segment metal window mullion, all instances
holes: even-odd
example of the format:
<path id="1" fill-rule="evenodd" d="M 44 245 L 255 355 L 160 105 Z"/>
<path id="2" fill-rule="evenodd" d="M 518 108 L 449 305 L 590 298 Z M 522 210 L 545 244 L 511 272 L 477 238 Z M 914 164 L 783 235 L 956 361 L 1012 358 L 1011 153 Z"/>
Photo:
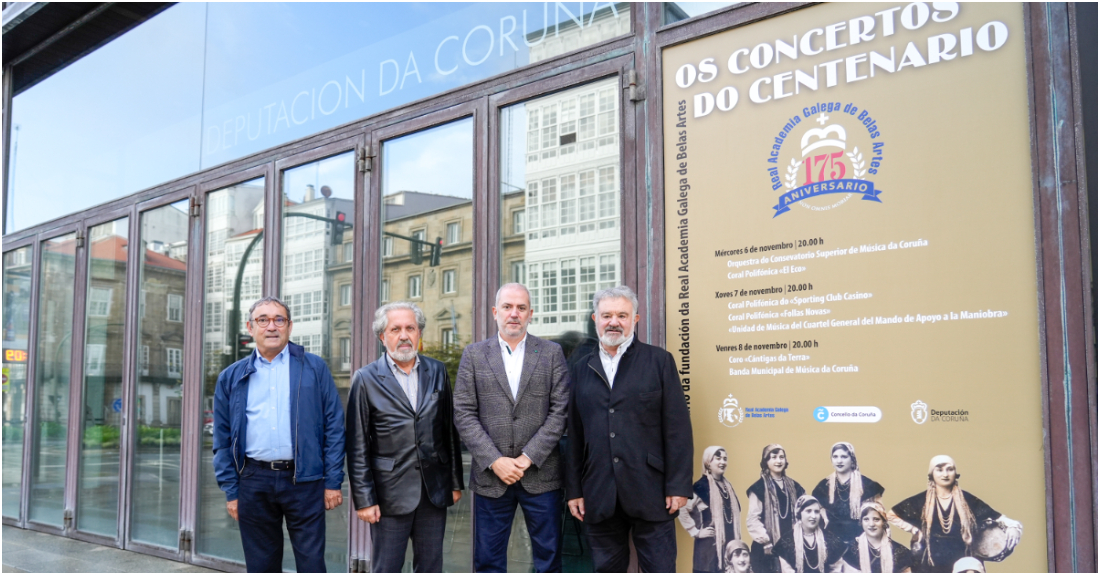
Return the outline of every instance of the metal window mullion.
<path id="1" fill-rule="evenodd" d="M 78 519 L 77 515 L 79 475 L 79 465 L 82 448 L 83 414 L 84 347 L 86 322 L 86 299 L 88 287 L 90 240 L 87 236 L 87 227 L 82 221 L 77 227 L 78 237 L 84 237 L 83 247 L 78 241 L 74 253 L 75 262 L 72 333 L 70 338 L 71 354 L 69 389 L 69 411 L 67 437 L 64 501 L 63 510 L 71 512 L 72 521 L 64 530 L 65 534 L 70 536 L 75 532 Z"/>
<path id="2" fill-rule="evenodd" d="M 123 340 L 122 392 L 123 416 L 120 444 L 119 487 L 117 517 L 118 521 L 117 532 L 119 545 L 124 548 L 130 537 L 130 511 L 132 507 L 132 488 L 134 448 L 137 427 L 136 416 L 136 362 L 139 324 L 138 309 L 141 298 L 141 266 L 143 261 L 140 214 L 135 203 L 130 210 L 125 296 L 125 308 Z"/>
<path id="3" fill-rule="evenodd" d="M 31 280 L 30 291 L 31 297 L 28 341 L 27 346 L 28 355 L 25 388 L 24 430 L 18 526 L 25 528 L 29 513 L 30 490 L 33 461 L 33 446 L 37 422 L 35 402 L 37 369 L 38 316 L 40 289 L 39 275 L 41 266 L 40 257 L 42 252 L 38 239 L 31 244 Z"/>
<path id="4" fill-rule="evenodd" d="M 264 179 L 265 184 L 264 247 L 263 268 L 262 272 L 263 282 L 261 297 L 280 294 L 280 284 L 281 266 L 279 260 L 281 256 L 281 250 L 283 203 L 283 195 L 281 191 L 282 171 L 277 169 L 273 160 Z M 244 319 L 247 309 L 242 309 L 240 317 Z M 234 332 L 238 331 L 240 326 L 231 326 Z M 234 302 L 235 306 L 241 304 Z"/>
<path id="5" fill-rule="evenodd" d="M 199 215 L 189 218 L 188 256 L 186 265 L 185 292 L 185 302 L 195 302 L 191 309 L 199 309 L 199 313 L 184 314 L 184 361 L 181 415 L 181 448 L 179 526 L 180 530 L 194 534 L 197 524 L 197 514 L 200 501 L 200 470 L 202 439 L 201 421 L 203 396 L 204 358 L 203 323 L 205 316 L 205 294 L 203 288 L 206 258 L 204 237 L 207 197 L 203 189 L 193 188 L 189 197 L 193 205 L 200 203 Z M 178 548 L 180 558 L 191 563 L 194 552 L 194 536 L 189 549 Z"/>

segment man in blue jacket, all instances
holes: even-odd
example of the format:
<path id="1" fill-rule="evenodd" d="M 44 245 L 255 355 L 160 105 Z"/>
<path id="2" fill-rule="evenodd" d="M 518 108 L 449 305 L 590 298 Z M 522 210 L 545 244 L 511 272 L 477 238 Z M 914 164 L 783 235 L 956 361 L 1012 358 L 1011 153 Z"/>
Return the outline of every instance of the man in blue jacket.
<path id="1" fill-rule="evenodd" d="M 219 486 L 226 494 L 228 512 L 239 524 L 248 572 L 281 572 L 283 548 L 282 522 L 285 517 L 298 572 L 324 572 L 325 512 L 342 504 L 344 448 L 344 417 L 337 390 L 328 367 L 322 359 L 289 342 L 292 324 L 288 307 L 276 297 L 266 297 L 251 306 L 247 325 L 257 347 L 254 353 L 226 368 L 218 377 L 214 405 L 214 467 Z"/>

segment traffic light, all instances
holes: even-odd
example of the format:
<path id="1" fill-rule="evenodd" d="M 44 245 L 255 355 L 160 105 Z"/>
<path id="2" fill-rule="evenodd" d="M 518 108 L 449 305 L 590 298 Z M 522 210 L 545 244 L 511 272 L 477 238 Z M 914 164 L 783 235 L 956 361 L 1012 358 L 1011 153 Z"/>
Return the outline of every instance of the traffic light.
<path id="1" fill-rule="evenodd" d="M 440 265 L 441 254 L 443 241 L 441 237 L 437 237 L 436 243 L 431 246 L 431 251 L 429 267 L 435 267 Z"/>
<path id="2" fill-rule="evenodd" d="M 333 232 L 331 241 L 332 245 L 339 245 L 343 243 L 343 236 L 346 226 L 345 222 L 346 220 L 346 216 L 344 212 L 337 211 L 335 219 L 333 223 Z"/>
<path id="3" fill-rule="evenodd" d="M 237 341 L 237 359 L 242 358 L 252 353 L 252 348 L 248 347 L 255 341 L 250 333 L 244 333 L 242 334 L 238 334 Z"/>
<path id="4" fill-rule="evenodd" d="M 415 239 L 410 239 L 410 262 L 414 265 L 421 265 L 423 260 L 422 251 L 422 242 Z"/>

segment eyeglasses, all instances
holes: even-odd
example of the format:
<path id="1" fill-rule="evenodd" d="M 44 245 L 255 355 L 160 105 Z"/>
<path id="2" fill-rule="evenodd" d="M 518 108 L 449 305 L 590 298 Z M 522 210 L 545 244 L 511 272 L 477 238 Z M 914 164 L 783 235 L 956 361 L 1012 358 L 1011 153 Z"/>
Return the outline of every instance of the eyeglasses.
<path id="1" fill-rule="evenodd" d="M 272 321 L 277 328 L 283 328 L 290 322 L 287 318 L 280 316 L 276 316 L 274 319 L 263 316 L 264 317 L 255 318 L 251 320 L 261 328 L 266 328 Z"/>

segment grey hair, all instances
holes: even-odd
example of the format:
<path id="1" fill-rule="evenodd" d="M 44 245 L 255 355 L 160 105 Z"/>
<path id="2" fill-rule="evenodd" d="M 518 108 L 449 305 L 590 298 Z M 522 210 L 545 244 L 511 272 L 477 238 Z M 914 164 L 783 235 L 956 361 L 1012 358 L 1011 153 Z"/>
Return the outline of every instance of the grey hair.
<path id="1" fill-rule="evenodd" d="M 499 306 L 501 293 L 506 289 L 522 289 L 527 295 L 529 305 L 531 299 L 529 289 L 523 284 L 514 282 L 502 285 L 497 291 L 495 297 L 494 304 L 495 308 Z"/>
<path id="2" fill-rule="evenodd" d="M 414 313 L 419 331 L 422 333 L 426 326 L 426 317 L 420 308 L 416 305 L 409 302 L 399 301 L 386 304 L 378 308 L 375 313 L 372 328 L 377 338 L 381 336 L 388 326 L 388 312 L 396 310 L 409 310 Z"/>
<path id="3" fill-rule="evenodd" d="M 250 307 L 249 312 L 248 322 L 252 323 L 252 314 L 257 307 L 270 303 L 274 303 L 283 307 L 286 314 L 286 318 L 289 323 L 291 320 L 291 314 L 288 305 L 278 298 L 273 296 L 268 296 L 257 301 Z"/>
<path id="4" fill-rule="evenodd" d="M 605 299 L 612 298 L 621 298 L 629 300 L 632 303 L 634 314 L 638 314 L 639 306 L 639 301 L 634 291 L 630 288 L 624 285 L 614 287 L 605 289 L 596 292 L 593 297 L 593 313 L 598 312 L 598 307 L 600 302 Z"/>

